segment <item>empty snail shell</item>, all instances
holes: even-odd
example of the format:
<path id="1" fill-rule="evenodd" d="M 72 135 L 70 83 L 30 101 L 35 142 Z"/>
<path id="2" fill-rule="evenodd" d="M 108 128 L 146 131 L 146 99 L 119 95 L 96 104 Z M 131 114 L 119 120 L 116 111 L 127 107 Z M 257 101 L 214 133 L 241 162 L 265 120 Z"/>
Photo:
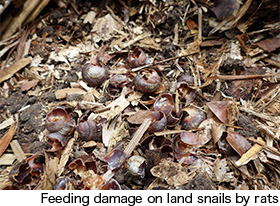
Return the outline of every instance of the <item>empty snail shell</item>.
<path id="1" fill-rule="evenodd" d="M 32 186 L 37 184 L 40 180 L 44 172 L 45 157 L 41 154 L 37 153 L 32 156 L 15 165 L 11 170 L 9 174 L 10 178 L 15 182 L 21 184 L 29 184 Z"/>
<path id="2" fill-rule="evenodd" d="M 139 74 L 135 77 L 133 82 L 137 90 L 144 93 L 152 93 L 156 92 L 159 88 L 161 83 L 161 79 L 157 72 L 155 70 L 151 69 L 147 69 L 139 72 Z"/>
<path id="3" fill-rule="evenodd" d="M 165 116 L 163 112 L 153 111 L 151 117 L 152 115 L 152 122 L 147 130 L 150 134 L 151 133 L 162 131 L 166 128 L 167 122 L 166 116 Z"/>
<path id="4" fill-rule="evenodd" d="M 54 132 L 56 133 L 51 133 L 46 136 L 46 140 L 52 147 L 52 148 L 48 150 L 51 152 L 53 152 L 61 150 L 66 145 L 68 141 L 68 138 L 66 136 L 62 135 L 58 132 Z"/>
<path id="5" fill-rule="evenodd" d="M 134 51 L 128 54 L 128 59 L 129 61 L 131 66 L 133 67 L 137 67 L 142 66 L 146 64 L 147 64 L 148 60 L 148 58 L 146 54 L 138 47 L 137 47 L 133 50 Z"/>
<path id="6" fill-rule="evenodd" d="M 80 138 L 86 141 L 93 140 L 98 140 L 101 138 L 102 134 L 102 125 L 95 120 L 89 120 L 87 121 L 80 121 L 77 126 L 77 131 L 79 135 Z"/>
<path id="7" fill-rule="evenodd" d="M 127 162 L 127 166 L 128 170 L 132 175 L 139 176 L 142 178 L 145 176 L 145 163 L 146 161 L 144 157 L 138 155 L 134 155 L 129 158 Z"/>
<path id="8" fill-rule="evenodd" d="M 188 114 L 183 117 L 181 124 L 182 129 L 184 129 L 188 130 L 197 128 L 201 122 L 205 119 L 205 115 L 203 111 L 195 107 L 186 107 L 182 109 L 182 111 L 187 113 Z"/>
<path id="9" fill-rule="evenodd" d="M 121 190 L 121 186 L 120 185 L 115 179 L 112 179 L 103 184 L 100 188 L 102 190 Z"/>
<path id="10" fill-rule="evenodd" d="M 172 127 L 172 126 L 176 126 L 177 123 L 179 123 L 180 117 L 177 117 L 181 115 L 179 114 L 177 114 L 175 109 L 175 105 L 173 95 L 168 93 L 163 93 L 156 99 L 153 105 L 153 109 L 157 111 L 162 111 L 165 115 L 167 119 L 167 126 Z M 180 105 L 179 106 L 180 108 Z"/>
<path id="11" fill-rule="evenodd" d="M 123 144 L 121 143 L 104 157 L 104 160 L 107 161 L 108 165 L 108 169 L 113 170 L 120 168 L 123 165 L 126 158 L 126 154 L 124 153 Z"/>
<path id="12" fill-rule="evenodd" d="M 95 86 L 101 85 L 104 81 L 108 78 L 109 72 L 108 66 L 104 66 L 100 64 L 98 64 L 94 65 L 90 63 L 86 63 L 84 67 L 82 69 L 82 74 L 83 80 L 89 84 L 89 85 L 94 87 Z"/>
<path id="13" fill-rule="evenodd" d="M 193 85 L 194 84 L 194 80 L 192 76 L 185 74 L 183 74 L 178 80 L 178 82 L 184 82 L 188 84 L 189 85 Z"/>
<path id="14" fill-rule="evenodd" d="M 64 109 L 60 107 L 56 107 L 58 108 L 54 108 L 51 112 L 50 111 L 47 115 L 45 123 L 47 130 L 52 133 L 57 132 L 64 136 L 68 136 L 69 135 L 74 131 L 75 123 L 72 113 L 69 113 Z"/>
<path id="15" fill-rule="evenodd" d="M 127 75 L 123 74 L 117 74 L 113 75 L 110 79 L 110 84 L 115 87 L 119 88 L 123 88 L 125 85 L 129 83 L 129 79 L 128 79 Z"/>
<path id="16" fill-rule="evenodd" d="M 189 131 L 178 134 L 174 139 L 174 154 L 176 159 L 181 162 L 185 164 L 191 164 L 197 159 L 194 154 L 194 153 L 196 149 L 197 148 L 193 147 L 199 143 L 199 138 L 195 133 L 189 132 L 187 132 Z"/>
<path id="17" fill-rule="evenodd" d="M 70 178 L 66 177 L 60 177 L 56 179 L 54 186 L 54 190 L 71 190 L 72 188 L 72 184 Z"/>

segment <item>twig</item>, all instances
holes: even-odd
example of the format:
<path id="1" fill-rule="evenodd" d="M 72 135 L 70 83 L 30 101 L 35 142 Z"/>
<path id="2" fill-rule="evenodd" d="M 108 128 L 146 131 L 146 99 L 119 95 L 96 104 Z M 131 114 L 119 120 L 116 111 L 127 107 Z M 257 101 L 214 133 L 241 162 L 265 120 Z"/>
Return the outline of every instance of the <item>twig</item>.
<path id="1" fill-rule="evenodd" d="M 224 75 L 212 76 L 207 79 L 212 80 L 217 79 L 222 80 L 236 80 L 251 79 L 267 77 L 280 76 L 280 74 L 278 73 L 273 73 L 275 74 L 270 74 L 254 75 Z"/>
<path id="2" fill-rule="evenodd" d="M 137 67 L 132 69 L 133 72 L 141 70 L 145 68 L 146 68 L 156 65 L 164 63 L 169 61 L 174 60 L 185 57 L 192 55 L 198 52 L 192 52 L 184 55 L 183 55 L 175 57 L 172 57 L 161 61 L 155 62 L 151 64 L 143 65 L 145 66 Z"/>
<path id="3" fill-rule="evenodd" d="M 198 39 L 201 40 L 202 38 L 202 9 L 200 8 L 198 8 Z"/>
<path id="4" fill-rule="evenodd" d="M 136 132 L 131 140 L 127 146 L 124 151 L 125 155 L 125 159 L 127 159 L 130 155 L 139 142 L 143 135 L 145 133 L 149 126 L 151 122 L 151 120 L 149 119 L 145 119 L 139 128 Z M 102 178 L 104 181 L 105 182 L 109 181 L 114 175 L 114 171 L 110 170 L 108 170 L 102 177 Z"/>

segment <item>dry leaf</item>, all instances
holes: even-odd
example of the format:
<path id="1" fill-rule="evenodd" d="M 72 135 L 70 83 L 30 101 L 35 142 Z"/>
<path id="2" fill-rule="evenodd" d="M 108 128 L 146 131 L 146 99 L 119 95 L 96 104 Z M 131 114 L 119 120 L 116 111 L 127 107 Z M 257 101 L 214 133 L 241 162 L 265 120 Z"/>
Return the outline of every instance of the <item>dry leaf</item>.
<path id="1" fill-rule="evenodd" d="M 92 29 L 92 32 L 94 32 L 100 37 L 105 40 L 111 38 L 113 33 L 116 31 L 120 31 L 123 29 L 123 25 L 118 22 L 109 14 L 107 14 L 107 15 L 101 18 L 99 18 L 95 24 Z"/>
<path id="2" fill-rule="evenodd" d="M 234 0 L 215 0 L 214 5 L 214 9 L 213 9 L 216 16 L 219 21 L 222 21 L 230 16 L 236 11 L 238 10 L 240 5 L 239 5 L 238 1 Z"/>
<path id="3" fill-rule="evenodd" d="M 96 12 L 92 11 L 89 11 L 86 15 L 83 21 L 84 24 L 88 23 L 92 24 L 96 16 Z"/>
<path id="4" fill-rule="evenodd" d="M 212 139 L 212 125 L 216 123 L 215 122 L 213 118 L 209 118 L 205 120 L 199 125 L 197 134 L 199 138 L 199 142 L 197 146 L 198 147 L 200 147 L 204 145 Z"/>
<path id="5" fill-rule="evenodd" d="M 153 115 L 152 111 L 148 110 L 139 110 L 139 111 L 131 115 L 127 118 L 127 121 L 132 124 L 140 124 L 146 119 L 153 119 Z"/>
<path id="6" fill-rule="evenodd" d="M 0 157 L 1 157 L 3 153 L 4 153 L 13 137 L 17 128 L 17 124 L 15 123 L 13 123 L 9 129 L 0 140 Z"/>
<path id="7" fill-rule="evenodd" d="M 129 101 L 126 100 L 123 90 L 121 96 L 117 98 L 117 99 L 112 102 L 107 106 L 103 110 L 109 109 L 109 111 L 107 111 L 100 113 L 100 115 L 108 120 L 114 119 L 117 115 L 121 114 L 122 111 L 130 104 Z"/>
<path id="8" fill-rule="evenodd" d="M 76 131 L 74 134 L 74 138 L 70 139 L 64 149 L 61 155 L 61 157 L 59 161 L 59 164 L 57 166 L 57 176 L 60 176 L 64 170 L 65 166 L 66 165 L 69 158 L 72 153 L 73 149 L 73 146 L 76 139 L 78 135 Z"/>
<path id="9" fill-rule="evenodd" d="M 206 103 L 206 104 L 219 120 L 225 124 L 229 123 L 228 122 L 227 115 L 227 109 L 228 103 L 224 101 L 213 101 Z"/>
<path id="10" fill-rule="evenodd" d="M 17 140 L 13 140 L 10 144 L 11 148 L 12 148 L 13 152 L 15 155 L 18 161 L 19 162 L 24 161 L 22 160 L 26 159 L 26 157 L 20 145 Z"/>
<path id="11" fill-rule="evenodd" d="M 214 142 L 214 144 L 216 144 L 222 136 L 222 135 L 225 130 L 226 129 L 222 126 L 215 123 L 213 123 L 212 126 L 212 135 Z"/>
<path id="12" fill-rule="evenodd" d="M 247 139 L 246 139 L 241 135 L 235 132 L 229 132 L 226 138 L 227 141 L 234 150 L 241 156 L 245 153 L 252 147 L 250 143 L 249 143 Z"/>
<path id="13" fill-rule="evenodd" d="M 216 179 L 218 182 L 222 182 L 226 174 L 229 169 L 227 165 L 226 159 L 219 160 L 221 159 L 217 158 L 214 163 L 213 169 L 214 171 L 215 177 L 216 175 Z"/>
<path id="14" fill-rule="evenodd" d="M 49 158 L 48 159 L 47 154 L 45 154 L 45 165 L 44 174 L 42 178 L 42 187 L 39 189 L 44 190 L 49 190 L 53 189 L 53 187 L 55 183 L 56 175 L 58 167 L 58 163 L 59 161 L 58 157 Z"/>
<path id="15" fill-rule="evenodd" d="M 280 47 L 280 37 L 273 37 L 275 38 L 267 39 L 263 40 L 257 43 L 256 44 L 263 49 L 269 52 L 271 52 L 275 50 Z"/>
<path id="16" fill-rule="evenodd" d="M 97 145 L 97 143 L 96 142 L 92 140 L 92 141 L 85 142 L 82 146 L 81 144 L 81 148 L 93 147 Z"/>
<path id="17" fill-rule="evenodd" d="M 11 117 L 7 119 L 0 124 L 0 130 L 5 128 L 13 124 L 14 122 L 14 120 L 12 116 Z"/>

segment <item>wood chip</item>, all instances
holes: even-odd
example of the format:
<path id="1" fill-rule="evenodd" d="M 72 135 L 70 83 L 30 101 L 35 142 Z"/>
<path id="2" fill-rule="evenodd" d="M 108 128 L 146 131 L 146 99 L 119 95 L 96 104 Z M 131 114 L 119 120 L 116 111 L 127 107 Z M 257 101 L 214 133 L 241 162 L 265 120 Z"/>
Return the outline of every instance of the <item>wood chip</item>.
<path id="1" fill-rule="evenodd" d="M 64 170 L 66 164 L 73 150 L 73 146 L 76 139 L 78 135 L 76 131 L 74 134 L 74 138 L 70 139 L 67 144 L 61 155 L 61 157 L 59 161 L 59 165 L 58 163 L 57 168 L 58 166 L 57 171 L 57 176 L 60 176 Z"/>
<path id="2" fill-rule="evenodd" d="M 86 91 L 80 88 L 63 88 L 65 89 L 61 89 L 56 91 L 55 92 L 56 99 L 61 99 L 65 98 L 69 95 L 74 95 L 74 94 L 78 95 L 82 95 L 86 94 Z"/>
<path id="3" fill-rule="evenodd" d="M 24 161 L 22 160 L 26 159 L 26 157 L 20 145 L 17 140 L 13 140 L 10 144 L 11 148 L 12 148 L 13 152 L 16 157 L 18 161 L 19 162 Z"/>
<path id="4" fill-rule="evenodd" d="M 37 188 L 43 190 L 49 190 L 53 189 L 53 187 L 55 183 L 56 175 L 58 167 L 59 160 L 58 157 L 48 158 L 47 154 L 45 154 L 46 163 L 45 165 L 44 174 L 42 178 L 42 184 L 41 188 Z"/>
<path id="5" fill-rule="evenodd" d="M 28 80 L 23 80 L 21 83 L 21 91 L 27 91 L 34 87 L 38 84 L 39 80 L 37 79 L 35 79 L 30 81 Z"/>
<path id="6" fill-rule="evenodd" d="M 16 160 L 16 156 L 14 154 L 6 153 L 8 154 L 3 154 L 0 158 L 0 165 L 12 165 L 15 160 Z"/>
<path id="7" fill-rule="evenodd" d="M 7 119 L 0 124 L 0 130 L 1 130 L 13 124 L 14 122 L 14 120 L 12 116 L 11 117 Z"/>
<path id="8" fill-rule="evenodd" d="M 242 155 L 240 159 L 236 162 L 236 164 L 238 167 L 246 164 L 251 160 L 257 157 L 256 155 L 263 147 L 263 146 L 259 144 L 255 144 L 254 146 L 249 149 L 246 153 Z M 263 139 L 259 137 L 258 140 L 259 141 L 263 143 L 263 144 L 266 143 L 262 140 Z"/>
<path id="9" fill-rule="evenodd" d="M 12 65 L 6 69 L 2 71 L 0 71 L 0 83 L 12 77 L 13 75 L 26 66 L 31 63 L 32 59 L 32 57 L 26 57 L 28 58 L 23 58 L 17 61 Z"/>

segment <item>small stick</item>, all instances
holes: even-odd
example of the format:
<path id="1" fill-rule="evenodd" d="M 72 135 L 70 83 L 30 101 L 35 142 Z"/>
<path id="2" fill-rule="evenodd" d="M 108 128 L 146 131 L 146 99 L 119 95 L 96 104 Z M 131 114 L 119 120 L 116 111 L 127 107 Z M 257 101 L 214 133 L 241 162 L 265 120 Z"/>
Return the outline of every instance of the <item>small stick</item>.
<path id="1" fill-rule="evenodd" d="M 132 69 L 133 72 L 141 70 L 145 68 L 146 68 L 156 65 L 164 63 L 169 61 L 178 59 L 180 58 L 189 56 L 194 54 L 198 52 L 193 52 L 183 55 L 169 58 L 161 61 L 155 62 L 151 64 L 148 64 L 143 66 L 137 67 Z"/>
<path id="2" fill-rule="evenodd" d="M 127 146 L 124 151 L 125 155 L 125 159 L 127 159 L 130 155 L 139 142 L 143 135 L 146 131 L 150 125 L 151 121 L 150 119 L 145 119 L 134 135 L 133 137 Z M 109 170 L 102 176 L 102 180 L 103 178 L 104 182 L 106 182 L 108 181 L 114 176 L 115 172 L 111 170 Z"/>
<path id="3" fill-rule="evenodd" d="M 273 73 L 275 74 L 270 74 L 254 75 L 224 75 L 212 76 L 207 79 L 212 80 L 217 79 L 224 80 L 238 80 L 249 79 L 260 78 L 267 77 L 280 76 L 280 74 L 278 73 Z"/>
<path id="4" fill-rule="evenodd" d="M 202 9 L 200 8 L 198 8 L 198 28 L 199 26 L 198 31 L 198 39 L 201 40 L 202 38 Z"/>

